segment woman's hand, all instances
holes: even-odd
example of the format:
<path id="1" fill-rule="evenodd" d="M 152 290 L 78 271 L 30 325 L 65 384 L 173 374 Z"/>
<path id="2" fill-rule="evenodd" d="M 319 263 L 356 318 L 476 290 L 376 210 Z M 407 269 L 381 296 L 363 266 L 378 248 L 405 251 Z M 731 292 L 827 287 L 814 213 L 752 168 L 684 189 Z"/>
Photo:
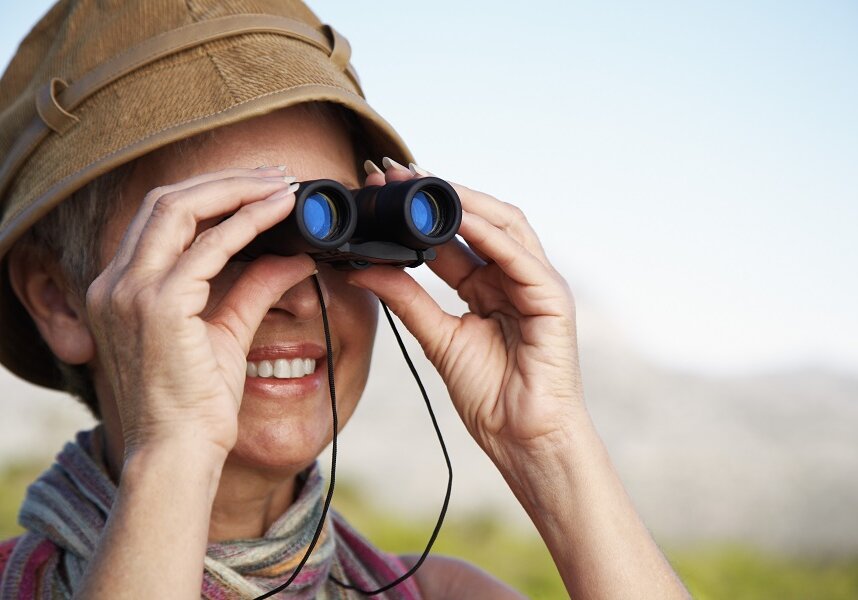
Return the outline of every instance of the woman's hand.
<path id="1" fill-rule="evenodd" d="M 470 311 L 458 318 L 444 312 L 406 272 L 388 267 L 375 267 L 349 275 L 352 282 L 373 291 L 390 306 L 417 339 L 445 381 L 453 401 L 468 430 L 500 470 L 545 541 L 571 598 L 685 598 L 689 597 L 637 515 L 586 412 L 581 389 L 576 342 L 574 301 L 566 283 L 548 262 L 537 237 L 518 208 L 462 186 L 453 185 L 462 200 L 463 218 L 459 233 L 468 245 L 455 240 L 439 248 L 437 259 L 427 264 L 466 301 Z M 372 185 L 415 177 L 411 172 L 386 161 L 387 172 L 370 174 L 367 183 Z"/>
<path id="2" fill-rule="evenodd" d="M 413 333 L 447 385 L 451 398 L 471 435 L 498 465 L 510 467 L 525 455 L 541 452 L 569 437 L 569 427 L 583 410 L 576 341 L 574 300 L 565 281 L 550 264 L 534 232 L 519 209 L 487 195 L 453 183 L 463 205 L 463 218 L 459 233 L 467 245 L 455 239 L 437 249 L 438 257 L 427 265 L 465 300 L 470 311 L 458 318 L 443 311 L 428 293 L 403 270 L 377 266 L 350 275 L 350 282 L 370 290 L 387 303 Z M 380 185 L 387 181 L 410 179 L 416 175 L 392 163 L 384 174 L 369 174 L 367 185 Z"/>
<path id="3" fill-rule="evenodd" d="M 258 234 L 289 215 L 294 205 L 294 178 L 286 178 L 278 168 L 234 169 L 198 176 L 173 185 L 156 188 L 146 195 L 110 262 L 87 291 L 87 312 L 106 379 L 111 383 L 122 423 L 126 457 L 143 446 L 182 439 L 206 445 L 225 456 L 237 441 L 237 417 L 242 398 L 246 369 L 246 356 L 256 330 L 269 309 L 284 292 L 314 272 L 314 262 L 305 255 L 292 257 L 264 256 L 246 266 L 225 295 L 211 307 L 209 280 L 219 274 L 231 257 Z"/>

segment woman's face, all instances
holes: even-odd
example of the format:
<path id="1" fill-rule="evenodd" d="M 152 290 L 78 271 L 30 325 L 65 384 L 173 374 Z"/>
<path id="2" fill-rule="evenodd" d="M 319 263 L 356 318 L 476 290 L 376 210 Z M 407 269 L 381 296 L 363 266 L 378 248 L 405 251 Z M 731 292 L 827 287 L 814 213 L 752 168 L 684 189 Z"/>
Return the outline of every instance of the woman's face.
<path id="1" fill-rule="evenodd" d="M 323 326 L 317 293 L 311 279 L 306 279 L 284 294 L 268 312 L 255 336 L 247 359 L 264 372 L 263 361 L 316 359 L 314 372 L 302 377 L 287 379 L 247 376 L 238 419 L 238 440 L 228 460 L 258 467 L 291 470 L 304 467 L 315 459 L 331 439 L 331 413 Z M 105 265 L 114 254 L 124 232 L 146 192 L 158 186 L 179 182 L 195 175 L 231 167 L 286 166 L 285 175 L 295 175 L 299 181 L 323 178 L 335 179 L 350 189 L 360 187 L 352 144 L 343 126 L 322 114 L 295 107 L 219 129 L 189 151 L 177 152 L 172 148 L 149 155 L 138 163 L 124 192 L 128 205 L 109 225 L 104 237 L 103 260 Z M 367 291 L 346 284 L 344 274 L 320 263 L 318 276 L 322 285 L 330 322 L 340 425 L 344 424 L 353 412 L 366 383 L 377 321 L 377 299 Z M 232 262 L 211 283 L 211 294 L 206 311 L 212 310 L 244 269 L 244 263 Z M 121 436 L 121 427 L 115 405 L 100 398 L 108 436 Z M 217 222 L 201 224 L 200 230 Z"/>

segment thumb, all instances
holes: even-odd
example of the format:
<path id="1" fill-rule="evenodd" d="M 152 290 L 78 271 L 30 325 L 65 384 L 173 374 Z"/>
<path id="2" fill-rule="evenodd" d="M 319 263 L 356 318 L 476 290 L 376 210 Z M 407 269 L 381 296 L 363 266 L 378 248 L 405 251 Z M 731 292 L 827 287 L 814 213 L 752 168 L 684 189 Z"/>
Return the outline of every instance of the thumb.
<path id="1" fill-rule="evenodd" d="M 426 291 L 405 271 L 397 268 L 384 266 L 373 266 L 367 269 L 356 271 L 348 275 L 347 282 L 355 286 L 370 290 L 389 307 L 418 341 L 429 359 L 440 371 L 440 359 L 444 356 L 459 325 L 460 319 L 445 312 Z"/>

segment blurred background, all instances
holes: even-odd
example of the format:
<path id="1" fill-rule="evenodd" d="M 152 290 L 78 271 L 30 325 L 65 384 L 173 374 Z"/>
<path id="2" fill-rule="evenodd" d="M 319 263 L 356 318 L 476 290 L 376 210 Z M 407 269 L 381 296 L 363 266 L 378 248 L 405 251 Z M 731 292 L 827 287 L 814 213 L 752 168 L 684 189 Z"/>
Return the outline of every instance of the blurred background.
<path id="1" fill-rule="evenodd" d="M 425 169 L 521 206 L 576 294 L 584 384 L 590 411 L 643 518 L 696 598 L 858 598 L 858 199 L 858 3 L 838 2 L 609 3 L 532 0 L 525 5 L 440 0 L 425 3 L 314 2 L 310 6 L 350 40 L 355 64 L 371 104 L 399 130 Z M 372 377 L 361 406 L 342 438 L 336 503 L 379 545 L 393 551 L 420 551 L 444 497 L 444 463 L 418 392 L 386 326 L 381 326 Z M 433 369 L 422 359 L 418 363 L 451 450 L 456 475 L 450 514 L 437 550 L 468 558 L 536 598 L 563 598 L 559 577 L 529 522 L 496 472 L 463 430 Z M 15 516 L 25 488 L 76 430 L 93 424 L 83 409 L 65 397 L 27 385 L 0 371 L 0 538 L 18 534 Z M 5 5 L 0 28 L 0 63 L 6 64 L 22 38 L 51 2 L 35 0 Z M 424 271 L 417 276 L 452 311 L 464 310 L 455 296 Z"/>

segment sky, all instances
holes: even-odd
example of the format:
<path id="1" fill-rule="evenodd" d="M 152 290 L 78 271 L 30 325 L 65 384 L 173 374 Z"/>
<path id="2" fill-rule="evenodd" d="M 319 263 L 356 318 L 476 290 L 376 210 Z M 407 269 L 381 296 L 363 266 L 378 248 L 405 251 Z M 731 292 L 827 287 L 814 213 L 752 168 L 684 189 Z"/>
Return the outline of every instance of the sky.
<path id="1" fill-rule="evenodd" d="M 416 3 L 377 0 L 370 5 L 354 2 L 310 2 L 315 12 L 349 39 L 368 101 L 402 134 L 423 168 L 522 207 L 555 265 L 569 279 L 579 305 L 579 330 L 588 339 L 621 342 L 662 365 L 704 373 L 725 374 L 814 366 L 858 373 L 858 25 L 858 4 L 851 2 L 588 2 L 533 0 L 524 4 L 438 0 Z M 6 1 L 0 26 L 0 64 L 6 65 L 18 42 L 51 3 L 38 0 L 22 3 Z"/>

